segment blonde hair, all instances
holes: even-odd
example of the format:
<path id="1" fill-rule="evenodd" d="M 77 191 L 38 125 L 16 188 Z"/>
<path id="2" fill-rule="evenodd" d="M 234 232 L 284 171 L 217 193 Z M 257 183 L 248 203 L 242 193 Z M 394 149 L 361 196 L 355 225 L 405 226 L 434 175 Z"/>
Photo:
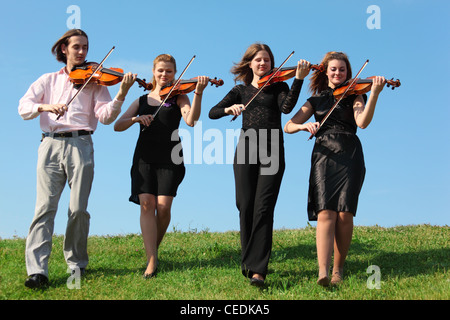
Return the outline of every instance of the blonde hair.
<path id="1" fill-rule="evenodd" d="M 345 53 L 341 52 L 331 51 L 326 54 L 321 63 L 324 67 L 324 71 L 317 70 L 311 75 L 309 88 L 313 95 L 319 94 L 319 93 L 328 88 L 328 78 L 326 74 L 327 68 L 328 70 L 328 65 L 331 60 L 340 60 L 345 62 L 347 70 L 347 78 L 344 80 L 346 81 L 352 78 L 352 72 L 350 63 L 348 57 Z"/>
<path id="2" fill-rule="evenodd" d="M 269 46 L 265 44 L 259 43 L 255 43 L 250 45 L 242 57 L 240 62 L 236 63 L 231 70 L 231 73 L 235 75 L 234 82 L 240 81 L 248 85 L 252 82 L 253 78 L 253 73 L 250 68 L 250 64 L 253 59 L 259 51 L 267 51 L 270 57 L 271 61 L 271 69 L 273 69 L 275 63 L 273 54 Z"/>
<path id="3" fill-rule="evenodd" d="M 176 65 L 176 61 L 174 57 L 169 54 L 160 54 L 155 58 L 153 62 L 153 66 L 152 70 L 154 70 L 156 66 L 159 62 L 173 63 L 175 73 L 177 72 Z M 153 85 L 152 91 L 155 90 L 156 86 L 156 80 L 153 75 L 152 81 L 152 85 Z"/>

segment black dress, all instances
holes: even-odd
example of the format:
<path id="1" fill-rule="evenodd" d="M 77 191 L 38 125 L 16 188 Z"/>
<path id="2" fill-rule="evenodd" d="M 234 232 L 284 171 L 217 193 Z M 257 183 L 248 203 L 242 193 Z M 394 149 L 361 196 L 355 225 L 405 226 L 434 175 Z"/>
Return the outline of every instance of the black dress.
<path id="1" fill-rule="evenodd" d="M 131 170 L 132 191 L 129 200 L 139 205 L 139 194 L 148 193 L 155 195 L 161 195 L 176 196 L 177 188 L 184 178 L 185 170 L 181 145 L 181 141 L 177 130 L 179 126 L 181 118 L 181 114 L 180 109 L 176 102 L 176 97 L 168 100 L 156 116 L 150 125 L 143 132 L 144 126 L 140 124 L 140 132 L 133 158 L 133 164 Z M 139 100 L 139 104 L 138 115 L 154 114 L 159 106 L 150 106 L 147 102 L 147 95 L 142 95 Z"/>
<path id="2" fill-rule="evenodd" d="M 241 268 L 244 275 L 251 278 L 254 273 L 266 275 L 271 252 L 274 211 L 285 167 L 283 136 L 281 125 L 281 114 L 291 112 L 295 106 L 304 80 L 295 79 L 290 90 L 288 85 L 283 82 L 273 84 L 263 91 L 253 100 L 242 114 L 242 130 L 236 150 L 233 167 L 235 178 L 236 202 L 240 217 L 240 234 L 242 251 L 241 256 Z M 223 110 L 235 104 L 246 104 L 258 89 L 251 85 L 237 85 L 225 96 L 223 100 L 210 110 L 209 117 L 214 120 L 227 115 Z"/>
<path id="3" fill-rule="evenodd" d="M 342 100 L 317 133 L 314 148 L 312 154 L 308 198 L 308 217 L 310 221 L 317 220 L 318 212 L 325 209 L 341 212 L 349 212 L 356 216 L 359 194 L 362 187 L 365 175 L 365 166 L 362 145 L 356 134 L 357 126 L 354 118 L 353 105 L 356 95 L 352 95 Z M 325 116 L 335 102 L 332 89 L 328 88 L 319 94 L 308 99 L 313 108 L 316 121 L 320 122 Z M 365 102 L 368 96 L 363 95 Z"/>

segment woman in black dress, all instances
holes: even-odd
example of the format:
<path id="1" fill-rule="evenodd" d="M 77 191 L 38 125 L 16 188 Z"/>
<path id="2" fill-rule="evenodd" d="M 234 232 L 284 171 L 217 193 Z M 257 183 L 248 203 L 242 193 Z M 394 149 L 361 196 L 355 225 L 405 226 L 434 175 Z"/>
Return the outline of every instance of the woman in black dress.
<path id="1" fill-rule="evenodd" d="M 251 279 L 250 284 L 260 286 L 264 284 L 272 245 L 273 217 L 280 186 L 285 167 L 283 136 L 281 122 L 281 113 L 290 113 L 296 104 L 302 85 L 304 77 L 308 74 L 309 64 L 303 60 L 298 62 L 296 75 L 291 88 L 284 82 L 279 82 L 272 84 L 266 88 L 244 109 L 245 105 L 258 90 L 258 80 L 264 75 L 274 68 L 274 60 L 272 52 L 267 45 L 256 43 L 248 48 L 240 62 L 235 65 L 231 71 L 235 76 L 235 81 L 240 81 L 244 83 L 233 87 L 223 100 L 210 110 L 209 117 L 215 120 L 227 115 L 236 116 L 242 114 L 242 130 L 236 150 L 233 167 L 235 176 L 236 198 L 236 204 L 240 214 L 240 233 L 242 250 L 241 263 L 242 273 Z"/>
<path id="2" fill-rule="evenodd" d="M 284 132 L 289 133 L 304 131 L 315 134 L 316 138 L 311 160 L 311 169 L 309 183 L 308 206 L 308 217 L 311 222 L 317 220 L 316 240 L 319 271 L 318 285 L 326 286 L 330 284 L 328 273 L 334 245 L 334 263 L 331 284 L 336 284 L 342 281 L 343 273 L 343 266 L 351 243 L 353 227 L 353 218 L 356 214 L 359 194 L 364 181 L 365 167 L 362 147 L 359 139 L 356 135 L 357 127 L 364 129 L 369 125 L 372 119 L 378 97 L 384 86 L 386 80 L 382 77 L 376 77 L 373 81 L 371 92 L 369 99 L 364 95 L 352 95 L 342 99 L 338 106 L 320 128 L 320 123 L 335 102 L 333 90 L 351 78 L 351 67 L 347 56 L 340 52 L 328 52 L 322 62 L 325 72 L 316 71 L 311 78 L 310 88 L 313 94 L 290 121 L 285 125 Z M 313 114 L 316 121 L 305 123 Z"/>
<path id="3" fill-rule="evenodd" d="M 176 67 L 175 59 L 171 55 L 163 54 L 156 57 L 153 63 L 153 90 L 148 94 L 142 96 L 131 104 L 129 108 L 116 123 L 114 127 L 115 131 L 123 131 L 136 123 L 140 123 L 140 132 L 135 151 L 131 170 L 132 186 L 130 201 L 140 205 L 141 210 L 140 223 L 148 262 L 144 277 L 150 278 L 156 275 L 157 265 L 157 250 L 165 234 L 171 218 L 171 206 L 179 185 L 186 174 L 181 151 L 177 146 L 181 143 L 177 131 L 182 117 L 188 126 L 193 127 L 200 116 L 202 93 L 208 82 L 208 77 L 199 77 L 194 94 L 192 106 L 187 95 L 179 95 L 168 99 L 154 118 L 153 115 L 160 105 L 162 100 L 159 94 L 163 87 L 174 82 Z M 176 153 L 171 150 L 178 150 Z"/>

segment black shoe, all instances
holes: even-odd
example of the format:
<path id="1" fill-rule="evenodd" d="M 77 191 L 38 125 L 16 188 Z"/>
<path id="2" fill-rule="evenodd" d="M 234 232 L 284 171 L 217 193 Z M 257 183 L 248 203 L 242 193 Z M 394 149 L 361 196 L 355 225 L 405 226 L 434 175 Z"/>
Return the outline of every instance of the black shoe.
<path id="1" fill-rule="evenodd" d="M 86 269 L 84 268 L 79 268 L 79 273 L 82 278 L 85 275 L 86 271 Z M 71 273 L 72 277 L 74 275 L 76 275 L 77 271 L 77 269 L 71 269 Z"/>
<path id="2" fill-rule="evenodd" d="M 29 277 L 25 282 L 25 286 L 32 289 L 44 288 L 48 286 L 48 278 L 45 276 L 41 274 L 34 274 L 30 276 Z"/>
<path id="3" fill-rule="evenodd" d="M 263 287 L 265 282 L 266 281 L 259 279 L 255 278 L 251 278 L 250 280 L 250 284 L 253 286 L 259 287 Z"/>
<path id="4" fill-rule="evenodd" d="M 150 279 L 157 276 L 158 268 L 159 264 L 159 260 L 157 259 L 156 263 L 156 267 L 154 271 L 153 272 L 149 274 L 144 271 L 143 278 L 146 279 Z M 147 266 L 148 268 L 148 264 L 151 262 L 148 262 Z"/>
<path id="5" fill-rule="evenodd" d="M 154 272 L 150 273 L 151 274 L 144 273 L 143 277 L 145 278 L 143 279 L 150 279 L 157 276 L 157 271 L 158 273 L 157 267 Z"/>

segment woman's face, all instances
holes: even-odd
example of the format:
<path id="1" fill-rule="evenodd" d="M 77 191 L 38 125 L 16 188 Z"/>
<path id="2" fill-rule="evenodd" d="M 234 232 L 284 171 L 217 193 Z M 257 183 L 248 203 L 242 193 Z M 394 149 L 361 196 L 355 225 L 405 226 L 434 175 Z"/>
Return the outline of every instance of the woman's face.
<path id="1" fill-rule="evenodd" d="M 341 60 L 338 60 L 334 59 L 336 60 L 331 60 L 329 61 L 327 71 L 328 83 L 331 88 L 333 88 L 343 83 L 347 78 L 347 67 L 345 61 Z"/>
<path id="2" fill-rule="evenodd" d="M 173 63 L 172 62 L 168 62 L 160 61 L 155 66 L 153 70 L 153 73 L 157 84 L 161 87 L 167 85 L 173 81 L 175 76 L 175 67 Z"/>
<path id="3" fill-rule="evenodd" d="M 271 61 L 270 56 L 268 52 L 264 50 L 260 50 L 254 57 L 250 63 L 250 67 L 252 70 L 255 77 L 255 75 L 259 77 L 260 77 L 267 73 L 271 68 Z"/>

